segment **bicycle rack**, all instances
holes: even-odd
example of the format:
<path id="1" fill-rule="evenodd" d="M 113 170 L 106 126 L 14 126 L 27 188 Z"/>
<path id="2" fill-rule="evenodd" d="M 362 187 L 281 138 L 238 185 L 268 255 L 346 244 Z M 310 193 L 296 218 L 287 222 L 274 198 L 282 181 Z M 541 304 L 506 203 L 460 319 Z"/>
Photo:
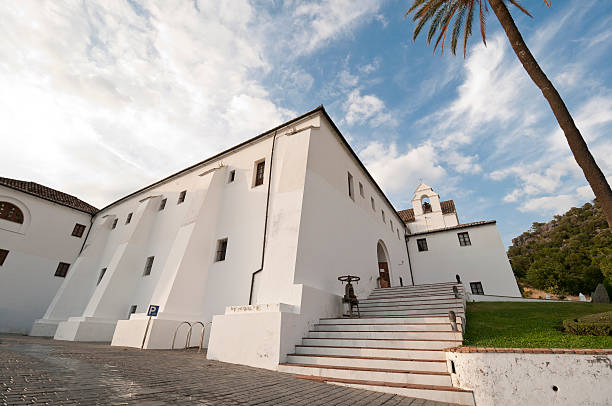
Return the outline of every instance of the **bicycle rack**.
<path id="1" fill-rule="evenodd" d="M 198 321 L 193 323 L 193 325 L 191 325 L 187 336 L 185 348 L 188 348 L 191 339 L 192 331 L 193 327 L 199 324 L 200 325 L 202 326 L 201 334 L 198 349 L 198 353 L 200 353 L 202 349 L 206 326 L 212 324 L 212 322 L 208 322 L 204 323 L 200 321 Z"/>
<path id="2" fill-rule="evenodd" d="M 186 324 L 190 326 L 189 329 L 187 341 L 188 343 L 191 332 L 192 325 L 191 323 L 187 321 L 183 321 L 176 328 L 173 336 L 171 349 L 174 350 L 175 341 L 178 331 L 182 325 Z M 188 348 L 187 347 L 187 343 L 186 342 L 186 345 L 184 349 Z"/>

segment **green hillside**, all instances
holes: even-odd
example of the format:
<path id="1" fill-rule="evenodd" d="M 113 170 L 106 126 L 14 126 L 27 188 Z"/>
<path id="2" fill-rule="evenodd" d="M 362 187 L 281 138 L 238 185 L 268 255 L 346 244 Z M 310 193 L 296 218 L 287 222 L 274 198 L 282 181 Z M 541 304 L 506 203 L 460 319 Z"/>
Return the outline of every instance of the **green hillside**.
<path id="1" fill-rule="evenodd" d="M 522 284 L 552 293 L 576 295 L 580 292 L 590 294 L 598 284 L 606 279 L 608 290 L 612 279 L 612 234 L 600 207 L 595 203 L 587 203 L 579 208 L 573 208 L 561 216 L 557 215 L 548 223 L 534 223 L 528 231 L 513 239 L 513 244 L 507 252 L 515 275 Z"/>

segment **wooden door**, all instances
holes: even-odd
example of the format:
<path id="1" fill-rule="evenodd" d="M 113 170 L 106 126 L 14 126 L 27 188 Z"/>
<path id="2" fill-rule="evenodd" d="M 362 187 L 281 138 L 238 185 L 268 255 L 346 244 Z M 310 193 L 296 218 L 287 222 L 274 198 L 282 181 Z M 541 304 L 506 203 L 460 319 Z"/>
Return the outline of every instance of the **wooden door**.
<path id="1" fill-rule="evenodd" d="M 386 288 L 390 287 L 390 279 L 388 267 L 388 263 L 386 262 L 379 262 L 379 266 L 380 286 L 382 288 Z"/>

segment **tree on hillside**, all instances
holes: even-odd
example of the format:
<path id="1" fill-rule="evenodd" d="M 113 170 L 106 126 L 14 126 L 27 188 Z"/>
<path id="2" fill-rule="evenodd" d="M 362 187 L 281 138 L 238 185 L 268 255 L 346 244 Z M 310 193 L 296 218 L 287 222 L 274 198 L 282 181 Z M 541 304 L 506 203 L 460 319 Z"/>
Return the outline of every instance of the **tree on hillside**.
<path id="1" fill-rule="evenodd" d="M 566 106 L 558 92 L 542 70 L 525 43 L 506 5 L 510 3 L 531 17 L 528 11 L 519 4 L 518 0 L 414 0 L 406 16 L 414 12 L 413 21 L 417 22 L 413 35 L 415 41 L 427 22 L 431 22 L 427 34 L 428 45 L 437 34 L 434 51 L 441 42 L 441 54 L 443 52 L 449 27 L 451 31 L 451 52 L 455 54 L 459 38 L 463 35 L 463 49 L 465 58 L 468 38 L 472 35 L 473 14 L 478 13 L 482 41 L 486 46 L 486 16 L 490 6 L 504 30 L 515 53 L 526 71 L 548 102 L 565 136 L 576 161 L 581 168 L 604 212 L 609 228 L 612 229 L 612 190 L 603 173 L 597 164 Z M 548 7 L 551 0 L 544 0 Z"/>

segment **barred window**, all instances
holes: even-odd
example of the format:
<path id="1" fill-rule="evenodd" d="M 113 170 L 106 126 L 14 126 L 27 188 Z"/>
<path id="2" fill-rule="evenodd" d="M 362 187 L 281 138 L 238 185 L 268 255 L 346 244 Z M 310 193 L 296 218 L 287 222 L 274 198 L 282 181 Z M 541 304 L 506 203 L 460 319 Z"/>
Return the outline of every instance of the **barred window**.
<path id="1" fill-rule="evenodd" d="M 473 294 L 482 295 L 484 294 L 483 288 L 481 282 L 470 282 L 470 284 L 471 290 Z"/>
<path id="2" fill-rule="evenodd" d="M 72 236 L 78 237 L 81 238 L 87 226 L 81 224 L 77 224 L 79 223 L 75 224 L 72 234 Z"/>
<path id="3" fill-rule="evenodd" d="M 146 259 L 146 260 L 143 276 L 147 276 L 151 274 L 152 266 L 153 266 L 154 256 L 151 256 Z"/>
<path id="4" fill-rule="evenodd" d="M 265 162 L 266 161 L 261 161 L 256 164 L 256 170 L 255 181 L 254 186 L 258 186 L 263 184 L 264 182 Z"/>
<path id="5" fill-rule="evenodd" d="M 224 261 L 226 257 L 227 246 L 228 240 L 229 239 L 225 238 L 217 241 L 217 249 L 216 253 L 215 262 Z"/>
<path id="6" fill-rule="evenodd" d="M 422 252 L 423 251 L 428 251 L 428 247 L 427 242 L 425 238 L 421 239 L 417 239 L 417 243 L 418 251 Z"/>
<path id="7" fill-rule="evenodd" d="M 20 224 L 23 224 L 24 220 L 24 216 L 22 211 L 15 205 L 11 203 L 4 201 L 0 201 L 0 219 L 2 219 Z"/>
<path id="8" fill-rule="evenodd" d="M 468 232 L 457 233 L 460 245 L 461 246 L 470 246 L 471 244 L 471 243 Z"/>
<path id="9" fill-rule="evenodd" d="M 61 277 L 66 277 L 70 264 L 62 262 L 61 261 L 58 265 L 58 266 L 54 275 L 54 276 Z"/>

